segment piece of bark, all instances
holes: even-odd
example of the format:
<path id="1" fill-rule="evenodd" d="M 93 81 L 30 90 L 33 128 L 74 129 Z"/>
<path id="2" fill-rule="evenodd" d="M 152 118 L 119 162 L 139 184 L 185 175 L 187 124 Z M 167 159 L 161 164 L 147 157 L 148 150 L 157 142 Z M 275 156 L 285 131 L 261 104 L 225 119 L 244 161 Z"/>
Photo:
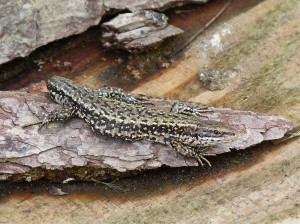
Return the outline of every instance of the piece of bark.
<path id="1" fill-rule="evenodd" d="M 175 6 L 179 3 L 205 3 L 207 0 L 179 1 L 168 0 L 162 1 L 155 1 L 151 0 L 137 1 L 128 0 L 124 1 L 83 0 L 43 1 L 42 0 L 30 1 L 25 0 L 15 1 L 3 0 L 0 4 L 0 53 L 0 64 L 13 60 L 14 58 L 26 56 L 39 47 L 56 40 L 86 31 L 89 27 L 97 25 L 104 16 L 116 11 L 116 9 L 121 10 L 127 9 L 134 10 L 165 8 Z"/>
<path id="2" fill-rule="evenodd" d="M 102 26 L 107 31 L 103 33 L 103 40 L 104 46 L 111 47 L 124 48 L 129 51 L 138 50 L 143 50 L 148 47 L 158 46 L 164 39 L 183 33 L 182 30 L 167 23 L 167 17 L 162 13 L 158 13 L 153 11 L 147 10 L 143 10 L 137 12 L 131 13 L 127 13 L 121 14 L 107 22 L 103 23 Z"/>
<path id="3" fill-rule="evenodd" d="M 54 181 L 63 181 L 71 177 L 77 180 L 105 179 L 115 176 L 123 176 L 158 168 L 164 165 L 169 167 L 198 166 L 197 162 L 193 158 L 185 159 L 170 147 L 156 143 L 150 143 L 146 141 L 130 142 L 98 135 L 92 132 L 89 126 L 82 119 L 72 119 L 65 123 L 51 123 L 47 128 L 43 127 L 40 131 L 38 125 L 22 127 L 39 119 L 31 112 L 41 113 L 45 110 L 50 111 L 59 106 L 48 97 L 46 93 L 30 93 L 19 91 L 15 92 L 0 92 L 0 179 L 17 181 L 22 180 L 29 181 L 39 179 L 44 177 Z M 208 151 L 218 154 L 228 152 L 232 149 L 243 149 L 263 141 L 281 138 L 287 131 L 292 129 L 292 123 L 288 120 L 276 115 L 258 114 L 253 112 L 232 110 L 223 108 L 209 108 L 213 111 L 205 114 L 207 119 L 219 121 L 229 124 L 239 132 L 239 138 L 234 142 L 213 147 Z M 175 100 L 152 98 L 155 107 L 164 110 L 169 110 Z"/>
<path id="4" fill-rule="evenodd" d="M 121 10 L 127 9 L 131 11 L 139 11 L 143 9 L 156 9 L 163 10 L 168 8 L 177 6 L 181 6 L 185 4 L 189 4 L 193 3 L 196 4 L 202 4 L 208 2 L 208 0 L 188 0 L 190 1 L 182 0 L 128 0 L 124 1 L 114 0 L 104 0 L 104 5 L 109 8 L 114 9 L 123 9 Z"/>
<path id="5" fill-rule="evenodd" d="M 45 1 L 40 0 L 34 1 L 20 0 L 22 1 L 11 1 L 7 0 L 1 1 L 0 14 L 0 22 L 0 65 L 17 57 L 24 57 L 37 48 L 55 40 L 83 32 L 90 27 L 98 24 L 105 12 L 103 2 L 96 0 L 81 0 Z"/>

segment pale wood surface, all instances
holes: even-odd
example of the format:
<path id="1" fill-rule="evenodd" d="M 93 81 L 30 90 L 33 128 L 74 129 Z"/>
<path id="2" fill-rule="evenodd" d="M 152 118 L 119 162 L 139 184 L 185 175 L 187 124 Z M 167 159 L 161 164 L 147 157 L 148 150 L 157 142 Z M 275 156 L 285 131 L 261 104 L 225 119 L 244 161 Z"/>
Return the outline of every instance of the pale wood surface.
<path id="1" fill-rule="evenodd" d="M 100 192 L 96 194 L 73 194 L 57 198 L 45 194 L 22 194 L 4 198 L 0 208 L 2 222 L 40 222 L 81 223 L 186 223 L 298 223 L 300 219 L 300 194 L 299 187 L 300 165 L 300 139 L 295 139 L 278 145 L 265 144 L 250 150 L 252 154 L 242 154 L 229 162 L 228 166 L 216 165 L 210 169 L 198 170 L 199 175 L 179 183 L 180 175 L 173 175 L 164 186 L 162 179 L 168 175 L 163 170 L 153 177 L 148 175 L 141 177 L 139 184 L 131 194 Z M 226 22 L 212 27 L 194 42 L 191 47 L 185 54 L 185 58 L 173 64 L 154 79 L 142 83 L 133 92 L 159 96 L 168 96 L 200 102 L 240 109 L 279 114 L 293 120 L 294 124 L 298 126 L 300 119 L 299 111 L 300 105 L 299 59 L 300 37 L 300 1 L 266 0 L 261 3 Z M 212 68 L 229 70 L 234 72 L 225 80 L 230 81 L 222 91 L 207 91 L 202 85 L 195 74 L 206 65 Z M 146 182 L 153 187 L 144 192 L 140 191 Z M 94 85 L 92 78 L 89 86 Z M 187 175 L 189 171 L 182 171 Z M 226 163 L 226 157 L 222 157 Z"/>

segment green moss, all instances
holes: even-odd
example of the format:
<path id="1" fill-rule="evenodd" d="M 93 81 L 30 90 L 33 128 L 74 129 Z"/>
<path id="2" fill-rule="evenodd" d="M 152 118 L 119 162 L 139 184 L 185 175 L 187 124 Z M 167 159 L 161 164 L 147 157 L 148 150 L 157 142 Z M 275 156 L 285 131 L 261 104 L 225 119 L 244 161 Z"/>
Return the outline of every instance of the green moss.
<path id="1" fill-rule="evenodd" d="M 292 1 L 287 1 L 281 4 L 272 11 L 268 13 L 263 17 L 258 19 L 255 25 L 251 30 L 247 30 L 241 39 L 237 42 L 224 51 L 224 53 L 216 63 L 215 66 L 217 68 L 231 69 L 240 62 L 246 59 L 248 55 L 252 53 L 256 49 L 260 46 L 260 42 L 261 44 L 275 28 L 281 25 L 289 20 L 289 16 L 288 12 L 294 9 L 298 1 L 294 0 Z"/>
<path id="2" fill-rule="evenodd" d="M 288 63 L 292 57 L 294 57 L 299 52 L 300 46 L 299 32 L 295 32 L 292 36 L 288 37 L 289 41 L 287 45 L 281 46 L 279 52 L 270 59 L 261 65 L 257 72 L 253 75 L 253 79 L 241 86 L 239 90 L 235 91 L 234 94 L 229 96 L 224 102 L 225 106 L 229 106 L 241 109 L 246 109 L 264 112 L 276 111 L 277 112 L 286 112 L 284 108 L 291 107 L 300 102 L 300 82 L 294 83 L 287 88 L 285 84 L 291 82 L 285 78 Z"/>

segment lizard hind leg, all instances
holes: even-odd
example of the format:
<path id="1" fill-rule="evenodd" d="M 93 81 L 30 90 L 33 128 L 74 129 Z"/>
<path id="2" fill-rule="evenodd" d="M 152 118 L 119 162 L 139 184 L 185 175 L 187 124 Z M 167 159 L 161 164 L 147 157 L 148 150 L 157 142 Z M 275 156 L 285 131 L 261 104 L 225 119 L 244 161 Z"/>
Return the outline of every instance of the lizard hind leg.
<path id="1" fill-rule="evenodd" d="M 40 129 L 43 125 L 47 124 L 46 125 L 51 122 L 57 122 L 55 121 L 62 122 L 66 121 L 68 120 L 73 117 L 74 117 L 75 110 L 71 107 L 60 107 L 62 108 L 55 109 L 55 110 L 45 114 L 42 119 L 42 124 L 41 122 Z"/>
<path id="2" fill-rule="evenodd" d="M 34 111 L 31 108 L 28 104 L 26 101 L 26 103 L 30 111 L 37 117 L 38 117 L 39 121 L 28 124 L 23 127 L 26 127 L 39 124 L 39 131 L 45 124 L 47 127 L 48 123 L 58 121 L 66 121 L 73 117 L 74 117 L 75 111 L 74 107 L 70 106 L 60 107 L 50 112 L 39 115 Z"/>

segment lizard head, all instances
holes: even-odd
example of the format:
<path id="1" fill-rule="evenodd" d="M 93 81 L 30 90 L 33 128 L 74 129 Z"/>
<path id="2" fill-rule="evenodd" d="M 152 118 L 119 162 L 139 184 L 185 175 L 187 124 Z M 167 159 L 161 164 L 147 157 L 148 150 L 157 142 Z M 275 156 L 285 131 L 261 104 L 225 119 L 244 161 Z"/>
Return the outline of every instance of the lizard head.
<path id="1" fill-rule="evenodd" d="M 207 121 L 196 129 L 194 135 L 197 140 L 201 145 L 206 146 L 210 146 L 225 143 L 231 142 L 237 139 L 238 135 L 237 131 L 221 122 L 213 121 Z"/>

